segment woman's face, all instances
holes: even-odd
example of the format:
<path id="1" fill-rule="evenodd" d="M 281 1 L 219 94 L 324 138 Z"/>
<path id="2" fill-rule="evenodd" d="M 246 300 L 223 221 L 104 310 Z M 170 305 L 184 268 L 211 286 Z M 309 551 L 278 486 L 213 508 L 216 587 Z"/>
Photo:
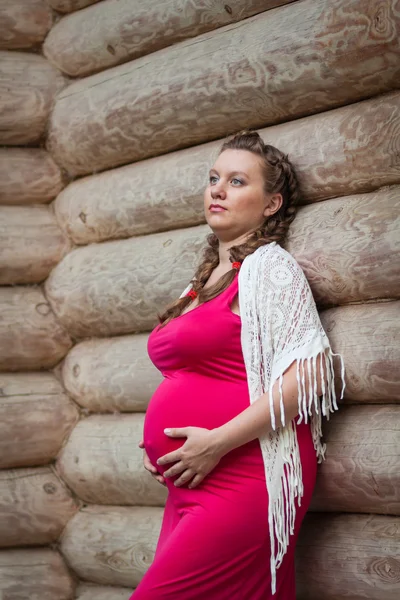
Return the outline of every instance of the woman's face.
<path id="1" fill-rule="evenodd" d="M 227 149 L 219 155 L 209 173 L 209 182 L 204 194 L 204 203 L 205 217 L 207 222 L 219 239 L 229 241 L 249 233 L 261 226 L 265 219 L 279 209 L 283 197 L 279 194 L 266 194 L 262 168 L 262 159 L 250 151 L 242 150 Z M 219 204 L 224 210 L 213 210 L 212 205 Z"/>

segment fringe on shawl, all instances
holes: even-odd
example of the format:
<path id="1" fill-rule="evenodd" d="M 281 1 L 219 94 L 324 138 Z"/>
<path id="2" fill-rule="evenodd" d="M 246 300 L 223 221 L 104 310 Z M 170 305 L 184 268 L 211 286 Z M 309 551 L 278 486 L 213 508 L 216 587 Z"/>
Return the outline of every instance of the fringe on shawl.
<path id="1" fill-rule="evenodd" d="M 282 369 L 279 375 L 272 379 L 269 388 L 269 394 L 271 414 L 271 421 L 274 431 L 276 422 L 272 391 L 274 385 L 278 380 L 279 398 L 282 428 L 279 433 L 283 461 L 286 468 L 286 475 L 282 468 L 280 484 L 269 491 L 269 513 L 268 517 L 271 543 L 271 588 L 272 594 L 276 594 L 276 570 L 281 564 L 288 547 L 290 536 L 294 531 L 296 513 L 295 502 L 296 496 L 300 507 L 304 489 L 302 479 L 302 470 L 296 432 L 293 419 L 285 428 L 285 420 L 282 390 L 283 374 L 286 369 Z M 343 357 L 339 354 L 334 354 L 329 346 L 314 355 L 297 359 L 298 405 L 299 415 L 297 423 L 310 420 L 313 441 L 319 464 L 325 457 L 326 445 L 321 443 L 322 430 L 321 429 L 322 415 L 329 419 L 329 414 L 338 409 L 334 385 L 334 379 L 333 356 L 339 356 L 341 360 L 341 369 L 342 389 L 340 399 L 342 399 L 345 387 Z M 317 385 L 316 362 L 318 356 L 321 356 L 320 369 L 322 388 L 321 396 L 317 396 Z M 274 432 L 269 436 L 260 439 L 261 450 L 266 452 Z M 305 377 L 305 363 L 306 359 L 309 386 L 307 395 Z M 323 363 L 325 364 L 326 378 L 326 386 L 324 374 Z M 283 518 L 286 508 L 286 518 Z"/>

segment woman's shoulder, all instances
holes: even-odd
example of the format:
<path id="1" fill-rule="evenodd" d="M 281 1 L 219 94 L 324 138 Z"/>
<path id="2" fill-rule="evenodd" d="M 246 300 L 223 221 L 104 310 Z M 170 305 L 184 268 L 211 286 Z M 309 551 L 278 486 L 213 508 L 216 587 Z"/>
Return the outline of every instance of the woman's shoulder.
<path id="1" fill-rule="evenodd" d="M 244 260 L 249 263 L 267 265 L 284 265 L 282 264 L 292 265 L 296 268 L 301 268 L 298 262 L 292 254 L 276 242 L 272 242 L 261 246 L 251 254 L 247 256 Z"/>
<path id="2" fill-rule="evenodd" d="M 244 263 L 247 261 L 242 278 L 244 285 L 250 284 L 263 295 L 267 287 L 268 293 L 272 294 L 274 290 L 282 294 L 284 288 L 288 290 L 294 287 L 299 289 L 308 288 L 309 284 L 305 273 L 302 267 L 297 260 L 291 253 L 276 242 L 271 242 L 260 247 L 250 255 L 245 258 Z"/>

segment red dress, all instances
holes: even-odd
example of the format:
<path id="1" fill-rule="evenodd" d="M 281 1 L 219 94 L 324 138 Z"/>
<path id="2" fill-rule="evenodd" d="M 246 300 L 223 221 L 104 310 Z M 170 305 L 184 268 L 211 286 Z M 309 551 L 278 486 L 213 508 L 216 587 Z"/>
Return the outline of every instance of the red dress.
<path id="1" fill-rule="evenodd" d="M 296 516 L 296 530 L 282 564 L 277 570 L 276 595 L 271 595 L 270 546 L 268 519 L 268 495 L 260 443 L 256 439 L 228 453 L 197 487 L 189 489 L 186 483 L 179 487 L 172 485 L 179 475 L 166 479 L 169 493 L 164 511 L 162 526 L 154 560 L 129 600 L 295 600 L 295 581 L 294 554 L 296 538 L 314 488 L 317 462 L 309 425 L 303 423 L 296 426 L 303 471 L 304 495 Z M 164 428 L 194 426 L 211 429 L 220 426 L 233 418 L 250 405 L 248 386 L 240 339 L 241 318 L 229 308 L 238 292 L 238 272 L 229 287 L 216 297 L 175 318 L 162 328 L 158 325 L 150 334 L 148 342 L 148 356 L 165 377 L 152 397 L 146 413 L 144 427 L 144 444 L 151 462 L 183 445 L 187 438 L 171 438 L 163 433 Z M 161 473 L 172 467 L 171 463 L 157 468 Z"/>

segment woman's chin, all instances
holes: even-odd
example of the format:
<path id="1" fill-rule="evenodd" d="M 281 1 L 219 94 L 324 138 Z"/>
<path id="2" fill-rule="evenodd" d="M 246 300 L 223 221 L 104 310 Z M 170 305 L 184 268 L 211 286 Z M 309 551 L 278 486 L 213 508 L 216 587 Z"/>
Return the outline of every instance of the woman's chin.
<path id="1" fill-rule="evenodd" d="M 225 216 L 221 216 L 221 213 L 215 213 L 215 214 L 207 216 L 206 221 L 207 223 L 210 227 L 212 229 L 216 232 L 220 230 L 224 230 L 225 232 L 228 228 L 229 230 L 229 225 L 228 221 Z"/>

